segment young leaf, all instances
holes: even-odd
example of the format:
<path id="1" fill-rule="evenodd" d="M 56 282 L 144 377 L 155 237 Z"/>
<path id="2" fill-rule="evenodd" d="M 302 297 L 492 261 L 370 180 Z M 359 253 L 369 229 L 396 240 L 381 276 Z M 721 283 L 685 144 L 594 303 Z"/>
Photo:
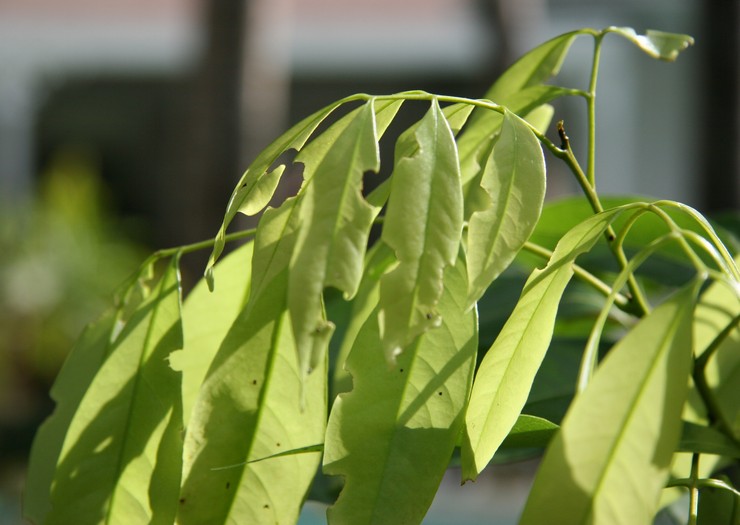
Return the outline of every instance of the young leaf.
<path id="1" fill-rule="evenodd" d="M 206 277 L 209 287 L 213 290 L 213 279 L 212 270 L 213 266 L 222 252 L 225 244 L 226 229 L 239 211 L 247 215 L 254 215 L 263 209 L 269 202 L 279 182 L 281 176 L 285 168 L 284 164 L 272 168 L 274 164 L 282 154 L 291 149 L 300 150 L 316 129 L 340 104 L 335 102 L 311 115 L 292 127 L 261 152 L 249 167 L 240 180 L 233 192 L 226 209 L 225 216 L 214 241 L 214 247 L 206 268 Z"/>
<path id="2" fill-rule="evenodd" d="M 231 253 L 214 267 L 215 276 L 219 279 L 220 286 L 212 292 L 208 290 L 205 280 L 201 280 L 185 300 L 183 310 L 184 350 L 173 352 L 170 356 L 169 361 L 172 368 L 182 373 L 182 392 L 184 424 L 187 427 L 193 405 L 212 360 L 231 325 L 246 302 L 249 292 L 251 261 L 254 243 L 250 242 Z"/>
<path id="3" fill-rule="evenodd" d="M 380 162 L 375 116 L 376 108 L 372 99 L 353 113 L 351 121 L 327 149 L 307 147 L 295 160 L 304 164 L 311 177 L 303 193 L 303 201 L 299 211 L 300 228 L 290 267 L 288 298 L 293 330 L 299 353 L 304 358 L 310 358 L 310 366 L 315 366 L 322 356 L 311 350 L 317 333 L 324 333 L 327 321 L 322 318 L 321 295 L 325 287 L 332 286 L 344 292 L 346 300 L 354 296 L 361 278 L 365 251 L 371 226 L 380 209 L 369 205 L 362 196 L 362 177 L 366 172 L 379 170 Z M 386 101 L 379 104 L 381 110 L 391 106 L 394 115 L 399 104 Z M 302 362 L 302 369 L 307 370 L 309 365 Z"/>
<path id="4" fill-rule="evenodd" d="M 250 298 L 229 330 L 212 363 L 195 406 L 185 439 L 184 456 L 184 481 L 180 496 L 178 523 L 293 523 L 297 518 L 301 505 L 320 460 L 319 454 L 301 454 L 249 462 L 322 442 L 326 418 L 326 388 L 325 363 L 320 363 L 315 373 L 305 379 L 301 376 L 287 309 L 287 293 L 289 264 L 296 236 L 300 198 L 293 196 L 276 209 L 268 208 L 261 218 L 254 243 Z"/>
<path id="5" fill-rule="evenodd" d="M 33 523 L 44 523 L 51 508 L 51 488 L 59 458 L 66 435 L 75 415 L 76 411 L 95 376 L 109 354 L 111 347 L 111 337 L 116 319 L 114 310 L 107 312 L 97 321 L 86 328 L 68 356 L 50 392 L 51 397 L 56 403 L 55 411 L 40 427 L 33 442 L 25 487 L 23 504 L 25 517 Z"/>
<path id="6" fill-rule="evenodd" d="M 521 525 L 547 523 L 572 525 L 592 523 L 627 524 L 645 524 L 652 523 L 681 432 L 681 412 L 687 392 L 692 363 L 691 322 L 695 298 L 701 282 L 695 281 L 671 297 L 645 317 L 611 350 L 584 392 L 576 397 L 558 433 L 546 453 L 520 521 Z"/>
<path id="7" fill-rule="evenodd" d="M 558 429 L 557 425 L 543 418 L 524 414 L 520 414 L 516 422 L 507 436 L 501 444 L 501 448 L 545 448 Z"/>
<path id="8" fill-rule="evenodd" d="M 527 281 L 517 305 L 481 363 L 476 376 L 466 416 L 465 434 L 462 449 L 462 474 L 464 480 L 474 480 L 488 463 L 515 423 L 525 403 L 533 381 L 550 343 L 559 301 L 573 274 L 573 265 L 576 257 L 592 248 L 614 218 L 626 208 L 615 208 L 591 217 L 570 230 L 559 242 L 547 266 L 541 270 L 535 270 Z"/>
<path id="9" fill-rule="evenodd" d="M 324 468 L 325 473 L 345 476 L 345 486 L 336 503 L 328 512 L 329 523 L 374 524 L 412 524 L 421 522 L 432 500 L 452 454 L 462 423 L 462 413 L 469 389 L 477 350 L 477 315 L 475 309 L 465 312 L 464 301 L 467 288 L 464 265 L 462 260 L 445 271 L 445 290 L 438 305 L 443 325 L 422 335 L 399 356 L 395 367 L 389 369 L 379 349 L 381 345 L 377 316 L 370 316 L 357 337 L 346 365 L 353 377 L 354 390 L 338 397 L 333 407 L 326 433 Z"/>
<path id="10" fill-rule="evenodd" d="M 486 209 L 473 213 L 469 222 L 467 238 L 467 264 L 469 275 L 468 305 L 477 302 L 490 284 L 511 262 L 529 237 L 538 221 L 545 195 L 545 165 L 541 147 L 533 133 L 516 115 L 508 111 L 504 115 L 503 127 L 483 168 L 480 183 L 488 195 L 490 204 Z"/>
<path id="11" fill-rule="evenodd" d="M 687 48 L 694 43 L 694 39 L 690 36 L 681 34 L 670 33 L 654 30 L 647 30 L 645 35 L 638 35 L 633 28 L 626 27 L 610 27 L 605 31 L 617 34 L 622 36 L 634 44 L 651 57 L 667 61 L 675 61 L 679 53 Z"/>
<path id="12" fill-rule="evenodd" d="M 381 279 L 379 319 L 382 343 L 387 359 L 391 360 L 419 335 L 440 322 L 436 306 L 443 289 L 443 273 L 446 266 L 454 264 L 459 247 L 463 224 L 460 176 L 456 145 L 450 128 L 435 99 L 429 111 L 413 131 L 400 138 L 397 147 L 397 156 L 391 184 L 391 193 L 382 233 L 382 240 L 395 251 L 400 264 Z"/>
<path id="13" fill-rule="evenodd" d="M 109 354 L 85 393 L 70 424 L 60 456 L 52 486 L 52 506 L 45 523 L 119 523 L 125 518 L 126 523 L 173 523 L 180 480 L 182 413 L 180 398 L 180 374 L 173 371 L 167 364 L 168 354 L 182 347 L 182 332 L 180 318 L 180 286 L 177 256 L 170 263 L 153 293 L 135 310 L 113 342 Z"/>
<path id="14" fill-rule="evenodd" d="M 678 448 L 678 452 L 685 452 L 722 455 L 731 458 L 736 458 L 740 459 L 740 445 L 724 434 L 714 428 L 695 424 L 687 422 L 683 422 L 683 428 L 680 442 Z"/>

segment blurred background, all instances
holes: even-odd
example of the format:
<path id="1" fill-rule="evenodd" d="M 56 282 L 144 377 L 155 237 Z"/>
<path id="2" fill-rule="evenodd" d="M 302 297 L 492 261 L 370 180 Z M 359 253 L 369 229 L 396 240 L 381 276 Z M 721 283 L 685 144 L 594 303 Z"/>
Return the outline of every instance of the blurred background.
<path id="1" fill-rule="evenodd" d="M 737 210 L 740 203 L 740 16 L 736 0 L 371 0 L 105 0 L 0 0 L 0 525 L 21 523 L 19 503 L 26 457 L 35 428 L 54 409 L 47 393 L 61 362 L 81 328 L 108 305 L 114 289 L 151 250 L 206 239 L 216 232 L 231 190 L 251 159 L 287 126 L 337 98 L 360 91 L 380 94 L 412 89 L 474 97 L 481 96 L 500 72 L 528 49 L 553 36 L 580 27 L 632 26 L 639 32 L 651 28 L 694 35 L 697 43 L 673 64 L 655 62 L 618 37 L 607 38 L 599 80 L 597 180 L 603 192 L 652 195 L 683 201 L 710 213 Z M 461 489 L 452 475 L 428 519 L 428 524 L 491 522 L 491 504 L 504 509 L 501 523 L 514 523 L 528 485 L 530 465 L 509 466 L 504 483 L 490 476 Z M 585 38 L 576 43 L 560 77 L 559 84 L 585 88 L 590 68 L 591 42 Z M 585 144 L 584 107 L 578 100 L 556 107 L 556 119 L 564 119 L 576 151 Z M 556 167 L 548 176 L 548 194 L 553 198 L 575 192 L 576 184 Z M 189 262 L 190 276 L 198 276 L 204 260 Z M 311 506 L 305 523 L 324 510 Z"/>

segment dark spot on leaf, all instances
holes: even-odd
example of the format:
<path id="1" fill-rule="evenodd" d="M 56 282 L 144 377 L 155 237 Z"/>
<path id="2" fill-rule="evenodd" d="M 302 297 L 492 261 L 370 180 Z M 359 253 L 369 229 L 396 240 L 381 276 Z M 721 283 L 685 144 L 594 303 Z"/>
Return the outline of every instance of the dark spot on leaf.
<path id="1" fill-rule="evenodd" d="M 276 446 L 280 447 L 282 445 L 278 442 L 277 441 Z"/>
<path id="2" fill-rule="evenodd" d="M 229 489 L 230 487 L 230 482 L 227 482 L 226 485 L 226 489 Z"/>
<path id="3" fill-rule="evenodd" d="M 180 498 L 179 500 L 180 504 L 184 504 L 186 500 L 185 498 Z"/>
<path id="4" fill-rule="evenodd" d="M 611 242 L 615 240 L 615 236 L 613 234 L 609 233 L 607 236 L 608 241 Z"/>
<path id="5" fill-rule="evenodd" d="M 432 320 L 433 319 L 433 315 L 431 313 L 427 313 L 426 315 L 426 319 L 428 320 Z"/>
<path id="6" fill-rule="evenodd" d="M 404 371 L 404 369 L 402 368 L 400 368 L 400 373 L 403 373 Z"/>
<path id="7" fill-rule="evenodd" d="M 268 504 L 265 504 L 263 507 L 264 509 L 268 509 L 270 508 Z"/>
<path id="8" fill-rule="evenodd" d="M 255 378 L 252 382 L 253 385 L 257 385 L 257 381 Z"/>
<path id="9" fill-rule="evenodd" d="M 438 392 L 438 395 L 441 396 L 443 395 L 443 392 L 439 391 L 441 392 Z"/>

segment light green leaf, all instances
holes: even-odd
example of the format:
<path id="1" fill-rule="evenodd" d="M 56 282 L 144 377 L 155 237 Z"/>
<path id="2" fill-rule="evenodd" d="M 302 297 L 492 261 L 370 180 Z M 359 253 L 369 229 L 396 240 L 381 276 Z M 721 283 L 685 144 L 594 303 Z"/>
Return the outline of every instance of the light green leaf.
<path id="1" fill-rule="evenodd" d="M 344 365 L 358 334 L 370 315 L 374 313 L 378 304 L 380 279 L 389 267 L 396 261 L 391 249 L 380 240 L 368 252 L 365 265 L 365 272 L 356 296 L 352 302 L 350 308 L 349 322 L 345 331 L 335 362 L 335 368 L 333 378 L 333 392 L 340 393 L 351 390 L 352 380 Z"/>
<path id="2" fill-rule="evenodd" d="M 474 368 L 477 346 L 477 312 L 464 310 L 466 288 L 464 264 L 461 259 L 456 267 L 448 267 L 445 273 L 445 291 L 438 304 L 443 325 L 422 335 L 399 356 L 395 367 L 389 369 L 379 348 L 381 343 L 376 316 L 370 316 L 357 338 L 346 365 L 354 380 L 354 391 L 338 396 L 333 407 L 326 433 L 324 472 L 345 477 L 345 486 L 336 503 L 328 512 L 329 523 L 408 525 L 421 522 L 432 500 L 449 461 L 462 425 L 462 415 Z"/>
<path id="3" fill-rule="evenodd" d="M 695 298 L 701 282 L 696 280 L 669 298 L 644 318 L 611 350 L 587 387 L 574 401 L 558 433 L 546 453 L 520 521 L 522 525 L 544 523 L 576 525 L 581 524 L 651 524 L 657 510 L 661 492 L 668 479 L 671 460 L 681 434 L 681 411 L 686 397 L 692 362 L 692 317 Z"/>
<path id="4" fill-rule="evenodd" d="M 462 195 L 457 150 L 451 130 L 435 99 L 430 109 L 412 133 L 404 135 L 397 144 L 397 156 L 391 184 L 391 192 L 382 232 L 382 240 L 394 250 L 400 265 L 381 278 L 379 321 L 382 340 L 387 359 L 391 360 L 419 335 L 440 323 L 436 305 L 442 292 L 444 268 L 455 263 L 462 232 Z"/>
<path id="5" fill-rule="evenodd" d="M 249 291 L 251 262 L 254 244 L 250 242 L 231 253 L 214 267 L 214 273 L 221 285 L 212 292 L 208 290 L 205 280 L 201 280 L 185 300 L 183 310 L 184 340 L 184 349 L 170 354 L 169 363 L 173 369 L 182 373 L 182 392 L 184 423 L 187 426 L 194 403 L 212 360 L 230 327 L 247 300 Z"/>
<path id="6" fill-rule="evenodd" d="M 524 119 L 532 125 L 537 130 L 541 133 L 545 134 L 554 114 L 554 107 L 548 104 L 542 104 L 525 115 Z"/>
<path id="7" fill-rule="evenodd" d="M 488 194 L 490 204 L 486 209 L 473 213 L 469 222 L 467 238 L 467 261 L 469 276 L 468 305 L 477 302 L 490 284 L 511 262 L 534 230 L 540 215 L 545 193 L 545 167 L 543 153 L 538 141 L 532 132 L 519 117 L 507 110 L 501 131 L 483 168 L 480 185 Z"/>
<path id="8" fill-rule="evenodd" d="M 25 517 L 35 523 L 44 523 L 51 506 L 51 488 L 59 458 L 66 435 L 86 391 L 111 350 L 111 337 L 116 319 L 115 311 L 111 310 L 106 313 L 97 321 L 86 328 L 68 356 L 49 394 L 56 404 L 54 412 L 40 427 L 33 442 L 25 487 L 23 504 Z"/>
<path id="9" fill-rule="evenodd" d="M 309 145 L 295 160 L 304 164 L 311 177 L 303 192 L 303 201 L 299 211 L 300 228 L 290 267 L 288 298 L 293 330 L 304 371 L 313 366 L 323 357 L 312 350 L 315 335 L 327 332 L 327 322 L 322 316 L 321 295 L 325 287 L 332 286 L 344 292 L 346 300 L 354 296 L 361 278 L 365 251 L 371 226 L 380 209 L 369 205 L 362 196 L 362 179 L 365 172 L 379 170 L 380 162 L 375 116 L 375 105 L 373 98 L 353 113 L 351 121 L 327 148 L 313 148 Z"/>
<path id="10" fill-rule="evenodd" d="M 178 524 L 222 523 L 294 523 L 320 460 L 319 453 L 279 456 L 280 452 L 314 445 L 323 441 L 326 416 L 326 363 L 320 363 L 314 374 L 302 380 L 287 310 L 288 263 L 295 238 L 295 197 L 276 210 L 269 208 L 260 221 L 254 248 L 252 289 L 247 306 L 242 310 L 223 341 L 207 375 L 194 409 L 185 439 L 184 458 L 184 482 L 180 496 Z M 302 410 L 299 400 L 306 400 Z"/>
<path id="11" fill-rule="evenodd" d="M 247 215 L 254 215 L 263 209 L 269 202 L 279 182 L 281 176 L 285 168 L 285 163 L 272 167 L 285 152 L 292 149 L 300 150 L 316 129 L 340 104 L 335 102 L 311 115 L 292 127 L 262 151 L 249 167 L 240 180 L 233 192 L 226 209 L 225 216 L 214 241 L 214 247 L 206 268 L 206 277 L 209 287 L 213 290 L 213 279 L 212 268 L 223 250 L 225 243 L 226 229 L 239 211 Z"/>
<path id="12" fill-rule="evenodd" d="M 47 524 L 92 523 L 120 524 L 153 523 L 173 523 L 180 480 L 182 413 L 180 398 L 180 374 L 171 370 L 167 363 L 168 354 L 182 347 L 182 331 L 180 319 L 180 286 L 177 256 L 170 263 L 153 293 L 135 310 L 113 342 L 109 354 L 92 381 L 81 400 L 67 432 L 52 486 L 52 508 L 47 517 Z"/>
<path id="13" fill-rule="evenodd" d="M 694 344 L 698 355 L 702 354 L 711 343 L 732 323 L 736 323 L 735 327 L 720 341 L 719 345 L 707 363 L 705 374 L 707 384 L 716 398 L 717 405 L 735 438 L 740 440 L 740 398 L 737 386 L 740 382 L 740 328 L 736 320 L 740 313 L 740 298 L 734 290 L 722 282 L 715 282 L 703 292 L 697 305 L 694 321 Z M 740 255 L 735 259 L 740 262 Z"/>
<path id="14" fill-rule="evenodd" d="M 474 105 L 459 103 L 446 106 L 442 111 L 452 131 L 453 135 L 457 135 L 467 121 L 474 108 Z"/>
<path id="15" fill-rule="evenodd" d="M 466 416 L 465 436 L 462 448 L 462 480 L 474 480 L 488 463 L 515 423 L 525 403 L 534 379 L 552 338 L 555 319 L 560 299 L 573 274 L 573 265 L 576 257 L 592 248 L 614 218 L 628 207 L 612 209 L 589 218 L 570 230 L 559 242 L 547 266 L 541 270 L 535 270 L 528 279 L 517 305 L 481 363 L 476 376 Z"/>
<path id="16" fill-rule="evenodd" d="M 654 30 L 647 30 L 645 35 L 638 35 L 633 28 L 625 27 L 610 27 L 606 31 L 612 33 L 618 34 L 630 41 L 651 57 L 667 61 L 675 61 L 679 53 L 687 48 L 695 42 L 691 36 Z"/>

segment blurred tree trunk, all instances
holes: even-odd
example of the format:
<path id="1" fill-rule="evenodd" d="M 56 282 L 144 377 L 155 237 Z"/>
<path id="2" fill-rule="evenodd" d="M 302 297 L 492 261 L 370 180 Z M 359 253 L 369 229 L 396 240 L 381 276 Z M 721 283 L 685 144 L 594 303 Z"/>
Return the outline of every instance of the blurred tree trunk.
<path id="1" fill-rule="evenodd" d="M 707 211 L 738 210 L 740 206 L 740 58 L 740 3 L 736 0 L 706 0 L 702 5 L 704 25 L 703 37 L 698 46 L 703 50 L 701 82 L 703 104 L 701 108 L 701 126 L 698 134 L 701 142 L 701 182 Z"/>

